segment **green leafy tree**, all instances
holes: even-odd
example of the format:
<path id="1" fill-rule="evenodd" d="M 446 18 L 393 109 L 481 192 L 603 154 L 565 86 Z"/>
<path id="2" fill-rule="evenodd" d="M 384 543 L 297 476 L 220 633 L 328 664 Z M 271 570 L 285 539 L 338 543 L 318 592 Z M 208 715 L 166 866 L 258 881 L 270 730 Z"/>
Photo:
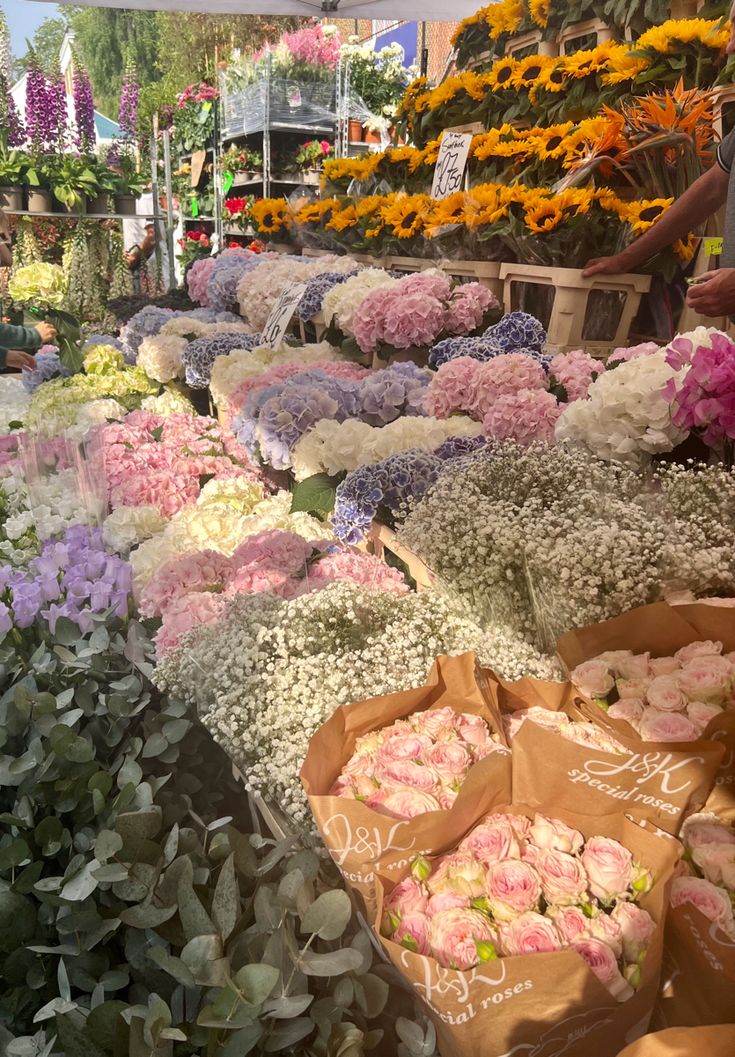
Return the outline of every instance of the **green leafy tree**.
<path id="1" fill-rule="evenodd" d="M 16 60 L 15 71 L 19 77 L 26 70 L 33 54 L 37 58 L 45 72 L 49 73 L 59 58 L 60 49 L 65 35 L 68 29 L 68 22 L 66 17 L 46 17 L 36 29 L 25 53 Z"/>

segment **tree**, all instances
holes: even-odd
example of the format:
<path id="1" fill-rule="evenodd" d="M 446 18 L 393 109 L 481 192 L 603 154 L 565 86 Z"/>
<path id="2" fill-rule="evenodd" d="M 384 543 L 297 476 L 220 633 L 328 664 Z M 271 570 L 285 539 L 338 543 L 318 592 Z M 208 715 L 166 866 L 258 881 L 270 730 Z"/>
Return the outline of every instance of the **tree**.
<path id="1" fill-rule="evenodd" d="M 15 67 L 16 76 L 20 76 L 26 71 L 33 52 L 41 65 L 45 73 L 49 74 L 58 61 L 62 43 L 68 28 L 68 22 L 66 17 L 46 17 L 37 28 L 30 42 L 30 46 L 23 55 L 16 60 Z"/>

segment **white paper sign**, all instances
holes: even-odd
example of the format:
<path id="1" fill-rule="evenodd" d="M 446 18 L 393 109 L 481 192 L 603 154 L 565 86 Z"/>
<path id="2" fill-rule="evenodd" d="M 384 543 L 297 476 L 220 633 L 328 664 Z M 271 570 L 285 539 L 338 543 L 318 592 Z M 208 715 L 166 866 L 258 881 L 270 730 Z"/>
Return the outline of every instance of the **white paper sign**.
<path id="1" fill-rule="evenodd" d="M 462 189 L 463 176 L 472 139 L 472 133 L 460 133 L 448 130 L 443 131 L 439 151 L 435 167 L 431 196 L 435 199 L 443 199 Z"/>
<path id="2" fill-rule="evenodd" d="M 275 350 L 280 346 L 296 309 L 306 289 L 306 284 L 297 284 L 288 288 L 279 298 L 272 310 L 261 336 L 261 345 Z"/>

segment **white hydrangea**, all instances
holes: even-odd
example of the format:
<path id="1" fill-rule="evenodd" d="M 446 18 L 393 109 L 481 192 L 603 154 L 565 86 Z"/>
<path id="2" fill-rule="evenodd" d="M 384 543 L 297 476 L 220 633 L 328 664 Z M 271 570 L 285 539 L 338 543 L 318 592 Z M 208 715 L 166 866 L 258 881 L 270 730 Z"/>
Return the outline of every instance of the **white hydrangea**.
<path id="1" fill-rule="evenodd" d="M 20 376 L 7 375 L 0 377 L 0 435 L 4 435 L 10 432 L 10 423 L 22 422 L 31 396 L 23 387 Z"/>
<path id="2" fill-rule="evenodd" d="M 378 268 L 367 268 L 331 289 L 325 294 L 322 304 L 322 314 L 328 326 L 333 320 L 342 332 L 347 335 L 353 335 L 353 322 L 355 314 L 365 297 L 375 289 L 394 286 L 398 281 L 386 271 Z"/>
<path id="3" fill-rule="evenodd" d="M 159 335 L 145 338 L 138 349 L 137 365 L 143 368 L 149 377 L 159 382 L 164 383 L 183 376 L 182 355 L 187 345 L 186 338 L 173 335 Z"/>
<path id="4" fill-rule="evenodd" d="M 592 453 L 602 458 L 638 466 L 650 455 L 671 450 L 687 435 L 672 423 L 669 401 L 662 394 L 663 386 L 678 373 L 666 363 L 666 351 L 662 351 L 627 362 L 600 375 L 591 386 L 586 400 L 579 400 L 569 403 L 557 422 L 555 432 L 557 442 L 567 441 L 583 446 Z"/>
<path id="5" fill-rule="evenodd" d="M 323 472 L 333 475 L 354 470 L 363 465 L 380 461 L 394 454 L 411 449 L 432 451 L 450 436 L 478 437 L 482 430 L 481 424 L 461 414 L 447 419 L 436 419 L 429 416 L 409 416 L 397 419 L 381 428 L 355 420 L 347 420 L 341 423 L 330 420 L 321 420 L 297 442 L 292 455 L 293 462 L 292 469 L 297 480 L 303 480 L 316 473 Z"/>
<path id="6" fill-rule="evenodd" d="M 141 403 L 141 410 L 165 417 L 176 414 L 196 415 L 196 411 L 191 401 L 175 386 L 175 385 L 165 387 L 159 395 L 144 398 Z"/>
<path id="7" fill-rule="evenodd" d="M 238 283 L 237 296 L 241 314 L 257 332 L 263 329 L 278 298 L 290 286 L 302 283 L 315 276 L 327 272 L 346 272 L 354 270 L 355 263 L 349 256 L 326 255 L 315 259 L 304 258 L 297 260 L 287 257 L 275 260 L 270 259 L 245 273 Z"/>
<path id="8" fill-rule="evenodd" d="M 94 479 L 90 473 L 79 473 L 74 467 L 40 475 L 27 484 L 28 492 L 28 505 L 32 513 L 34 527 L 39 539 L 44 540 L 63 534 L 68 527 L 75 524 L 97 524 L 101 519 L 107 504 L 104 480 Z"/>
<path id="9" fill-rule="evenodd" d="M 167 521 L 154 506 L 143 505 L 136 507 L 120 506 L 108 515 L 103 526 L 103 538 L 106 545 L 121 555 L 126 556 L 132 548 L 163 530 Z"/>

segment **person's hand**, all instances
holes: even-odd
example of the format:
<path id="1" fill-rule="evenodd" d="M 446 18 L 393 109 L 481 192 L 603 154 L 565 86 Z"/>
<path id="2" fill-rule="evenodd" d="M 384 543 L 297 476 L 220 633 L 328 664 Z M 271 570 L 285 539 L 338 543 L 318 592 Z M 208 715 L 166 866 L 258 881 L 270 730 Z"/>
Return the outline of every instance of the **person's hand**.
<path id="1" fill-rule="evenodd" d="M 8 350 L 6 358 L 6 366 L 20 370 L 25 368 L 31 370 L 36 369 L 36 362 L 34 356 L 26 352 L 15 350 Z"/>
<path id="2" fill-rule="evenodd" d="M 57 333 L 56 328 L 51 324 L 44 321 L 35 325 L 35 328 L 39 334 L 44 344 L 52 342 Z"/>
<path id="3" fill-rule="evenodd" d="M 697 278 L 697 282 L 689 288 L 686 305 L 699 314 L 710 317 L 730 316 L 735 314 L 735 268 L 725 268 L 705 273 Z"/>
<path id="4" fill-rule="evenodd" d="M 617 275 L 625 273 L 630 270 L 630 265 L 622 254 L 617 255 L 592 259 L 587 264 L 583 270 L 583 277 L 588 278 L 598 275 Z"/>

